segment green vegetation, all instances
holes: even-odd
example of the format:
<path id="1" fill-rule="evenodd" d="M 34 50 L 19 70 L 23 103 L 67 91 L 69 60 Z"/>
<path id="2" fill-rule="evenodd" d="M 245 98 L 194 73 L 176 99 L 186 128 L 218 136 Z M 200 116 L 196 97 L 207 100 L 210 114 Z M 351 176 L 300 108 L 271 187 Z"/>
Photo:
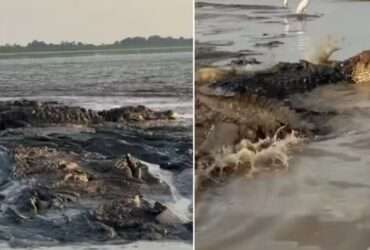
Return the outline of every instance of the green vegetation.
<path id="1" fill-rule="evenodd" d="M 139 37 L 127 38 L 120 41 L 117 41 L 112 44 L 101 44 L 103 45 L 86 44 L 79 42 L 70 42 L 64 41 L 58 44 L 47 43 L 43 41 L 38 41 L 36 40 L 29 43 L 25 46 L 21 46 L 16 44 L 12 45 L 8 44 L 0 47 L 0 53 L 11 53 L 24 52 L 47 51 L 65 51 L 98 50 L 125 49 L 151 48 L 172 47 L 192 47 L 192 39 L 180 38 L 175 38 L 169 37 L 165 38 L 158 36 L 150 36 L 149 38 Z"/>

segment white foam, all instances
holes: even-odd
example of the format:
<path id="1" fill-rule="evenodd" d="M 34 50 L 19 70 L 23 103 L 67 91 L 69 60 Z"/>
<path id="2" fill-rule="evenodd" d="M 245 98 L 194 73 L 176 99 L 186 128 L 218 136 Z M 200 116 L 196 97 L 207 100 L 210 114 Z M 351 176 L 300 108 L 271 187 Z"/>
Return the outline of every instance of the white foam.
<path id="1" fill-rule="evenodd" d="M 181 219 L 184 221 L 189 221 L 192 216 L 189 210 L 192 202 L 191 200 L 181 195 L 178 191 L 175 185 L 174 174 L 169 171 L 161 169 L 159 165 L 153 164 L 146 162 L 141 161 L 149 167 L 149 172 L 154 176 L 166 183 L 170 188 L 172 199 L 172 201 L 165 201 L 165 205 Z"/>

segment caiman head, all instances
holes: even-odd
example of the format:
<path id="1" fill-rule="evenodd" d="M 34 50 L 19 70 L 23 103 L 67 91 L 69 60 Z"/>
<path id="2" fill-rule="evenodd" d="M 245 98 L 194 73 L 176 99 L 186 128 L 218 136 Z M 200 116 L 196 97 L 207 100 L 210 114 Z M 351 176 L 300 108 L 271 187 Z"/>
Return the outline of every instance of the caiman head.
<path id="1" fill-rule="evenodd" d="M 355 83 L 366 83 L 364 82 L 370 83 L 370 50 L 366 50 L 342 62 L 342 68 L 343 72 L 347 78 L 347 79 L 352 81 Z"/>

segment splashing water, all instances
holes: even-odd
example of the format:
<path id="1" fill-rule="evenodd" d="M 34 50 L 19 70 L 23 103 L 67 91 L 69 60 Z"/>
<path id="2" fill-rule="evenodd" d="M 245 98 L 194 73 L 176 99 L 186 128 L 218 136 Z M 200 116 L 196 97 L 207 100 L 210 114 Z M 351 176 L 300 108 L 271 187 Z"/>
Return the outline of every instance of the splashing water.
<path id="1" fill-rule="evenodd" d="M 247 139 L 243 139 L 239 144 L 234 147 L 224 147 L 220 150 L 212 153 L 213 162 L 209 165 L 205 167 L 199 167 L 197 171 L 197 190 L 202 187 L 205 180 L 212 180 L 217 182 L 217 178 L 222 178 L 234 174 L 242 174 L 249 178 L 260 172 L 266 171 L 286 169 L 288 168 L 289 153 L 298 145 L 304 141 L 303 138 L 298 137 L 294 131 L 282 139 L 278 139 L 278 135 L 284 127 L 278 129 L 274 136 L 261 139 L 257 142 L 254 143 Z"/>
<path id="2" fill-rule="evenodd" d="M 308 53 L 306 56 L 306 60 L 307 60 L 313 63 L 320 64 L 328 64 L 331 57 L 336 51 L 340 50 L 340 46 L 338 46 L 342 43 L 343 39 L 338 39 L 331 36 L 328 36 L 319 41 L 319 43 L 313 46 L 311 51 L 308 51 Z"/>

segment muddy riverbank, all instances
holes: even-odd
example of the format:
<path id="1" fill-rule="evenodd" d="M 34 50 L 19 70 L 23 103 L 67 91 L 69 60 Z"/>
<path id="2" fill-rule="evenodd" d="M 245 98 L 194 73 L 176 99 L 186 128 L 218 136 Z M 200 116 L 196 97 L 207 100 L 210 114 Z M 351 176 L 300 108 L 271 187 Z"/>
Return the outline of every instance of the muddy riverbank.
<path id="1" fill-rule="evenodd" d="M 192 244 L 192 213 L 191 209 L 192 191 L 192 149 L 191 128 L 175 120 L 175 114 L 170 111 L 154 111 L 143 106 L 117 108 L 98 112 L 74 106 L 66 106 L 60 103 L 31 101 L 9 101 L 0 103 L 1 129 L 0 133 L 1 195 L 1 240 L 13 247 L 61 246 L 83 242 L 105 244 L 116 241 L 134 242 L 143 240 L 160 241 L 174 240 Z"/>

